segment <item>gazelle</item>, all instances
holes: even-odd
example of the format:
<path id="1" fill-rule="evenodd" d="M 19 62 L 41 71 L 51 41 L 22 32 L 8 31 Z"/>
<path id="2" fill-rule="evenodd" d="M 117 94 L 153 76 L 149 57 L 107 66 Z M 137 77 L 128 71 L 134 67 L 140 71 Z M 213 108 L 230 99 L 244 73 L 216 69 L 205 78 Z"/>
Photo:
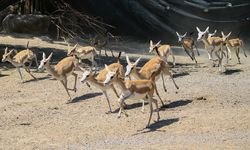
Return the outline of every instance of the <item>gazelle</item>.
<path id="1" fill-rule="evenodd" d="M 178 37 L 178 42 L 181 43 L 181 44 L 185 51 L 192 60 L 193 62 L 194 60 L 197 65 L 197 61 L 195 57 L 194 51 L 194 47 L 196 48 L 198 56 L 200 55 L 197 47 L 193 39 L 189 37 L 186 37 L 187 33 L 187 31 L 185 34 L 181 35 L 177 32 L 176 33 Z M 189 52 L 190 50 L 191 54 Z"/>
<path id="2" fill-rule="evenodd" d="M 153 44 L 153 42 L 154 41 L 150 40 L 149 53 L 153 52 L 158 56 L 160 56 L 166 63 L 167 61 L 167 60 L 170 54 L 172 55 L 173 62 L 173 66 L 175 66 L 175 57 L 172 50 L 170 45 L 164 44 L 165 45 L 160 45 L 160 42 L 162 41 L 157 42 L 159 43 Z"/>
<path id="3" fill-rule="evenodd" d="M 227 36 L 222 32 L 221 31 L 222 38 L 226 45 L 228 52 L 230 52 L 231 55 L 231 51 L 232 49 L 235 50 L 235 51 L 239 64 L 241 64 L 240 59 L 240 57 L 239 54 L 241 48 L 243 52 L 245 57 L 247 57 L 245 50 L 243 48 L 244 44 L 242 40 L 238 38 L 228 40 L 228 38 L 231 33 L 231 31 Z M 231 60 L 231 56 L 230 54 L 230 58 Z"/>
<path id="4" fill-rule="evenodd" d="M 137 62 L 131 63 L 129 58 L 127 55 L 126 58 L 127 64 L 125 76 L 127 77 L 131 75 L 137 79 L 151 79 L 153 76 L 154 74 L 155 83 L 159 78 L 161 76 L 163 83 L 163 87 L 166 93 L 167 90 L 165 85 L 164 76 L 165 75 L 170 75 L 171 78 L 176 88 L 179 89 L 173 78 L 171 72 L 170 74 L 170 69 L 169 65 L 158 56 L 155 57 L 148 61 L 140 70 L 139 72 L 136 68 L 136 67 L 139 62 L 140 58 L 139 58 L 135 61 Z M 162 104 L 163 106 L 164 104 L 158 92 L 157 86 L 156 88 L 155 86 L 156 93 L 160 100 Z"/>
<path id="5" fill-rule="evenodd" d="M 112 84 L 116 84 L 121 88 L 122 92 L 118 100 L 120 109 L 118 114 L 118 118 L 122 117 L 121 116 L 121 113 L 124 112 L 126 116 L 128 116 L 123 107 L 124 103 L 124 101 L 128 99 L 137 100 L 143 99 L 149 102 L 150 110 L 150 114 L 149 119 L 147 125 L 147 127 L 149 127 L 153 111 L 153 107 L 152 103 L 155 103 L 156 107 L 157 115 L 157 120 L 158 122 L 160 118 L 158 104 L 157 105 L 157 100 L 153 98 L 153 96 L 155 89 L 155 85 L 154 78 L 155 76 L 149 80 L 128 80 L 124 81 L 123 79 L 118 76 L 118 73 L 110 71 L 107 67 L 108 74 L 106 75 L 106 79 L 104 82 L 105 85 Z"/>
<path id="6" fill-rule="evenodd" d="M 90 43 L 91 45 L 95 47 L 95 48 L 99 50 L 99 58 L 101 55 L 101 51 L 103 48 L 105 52 L 105 56 L 109 56 L 107 54 L 107 47 L 106 47 L 108 44 L 108 39 L 109 41 L 108 35 L 109 37 L 109 32 L 107 31 L 106 30 L 105 35 L 97 35 L 93 38 L 91 38 Z M 112 56 L 113 58 L 114 56 L 112 49 L 111 51 L 110 49 Z"/>
<path id="7" fill-rule="evenodd" d="M 8 52 L 8 47 L 5 48 L 5 52 L 2 57 L 2 62 L 6 62 L 7 61 L 11 63 L 12 65 L 16 67 L 19 74 L 22 82 L 24 82 L 20 68 L 23 67 L 28 74 L 33 78 L 36 79 L 36 77 L 32 75 L 30 71 L 30 67 L 32 63 L 33 60 L 35 60 L 36 64 L 36 66 L 38 66 L 36 54 L 33 53 L 28 47 L 29 41 L 27 44 L 27 49 L 19 52 L 12 58 L 11 59 L 11 54 L 12 54 L 14 50 L 12 50 Z M 29 67 L 25 66 L 25 63 L 29 62 Z"/>
<path id="8" fill-rule="evenodd" d="M 214 36 L 216 34 L 217 30 L 216 30 L 212 33 L 211 34 L 208 30 L 208 38 L 207 39 L 210 44 L 213 44 L 215 40 L 216 41 L 221 41 L 221 40 L 225 41 L 222 37 Z M 225 44 L 223 44 L 222 47 L 223 55 L 225 50 L 226 52 L 227 62 L 228 64 L 229 60 L 231 60 L 231 51 L 225 47 Z M 226 39 L 231 35 L 229 33 L 227 37 L 225 35 L 224 39 L 225 37 Z"/>
<path id="9" fill-rule="evenodd" d="M 63 38 L 65 42 L 68 45 L 67 56 L 71 56 L 75 55 L 79 58 L 79 62 L 81 65 L 82 61 L 82 60 L 86 59 L 90 61 L 91 61 L 92 65 L 91 66 L 91 71 L 94 66 L 96 71 L 97 69 L 97 61 L 96 63 L 95 59 L 97 52 L 95 48 L 96 47 L 90 46 L 80 46 L 77 44 L 72 48 L 70 48 L 70 44 L 67 42 L 65 38 Z"/>
<path id="10" fill-rule="evenodd" d="M 70 102 L 72 100 L 68 90 L 72 90 L 76 92 L 77 75 L 74 71 L 79 67 L 79 60 L 74 56 L 72 56 L 64 58 L 56 64 L 54 68 L 51 67 L 50 62 L 50 61 L 52 57 L 53 53 L 51 53 L 46 59 L 46 56 L 44 52 L 43 54 L 43 58 L 40 62 L 40 64 L 38 68 L 40 70 L 44 68 L 46 69 L 48 73 L 52 75 L 53 77 L 61 82 L 65 89 L 69 98 L 68 102 Z M 71 89 L 67 88 L 67 78 L 69 75 L 73 75 L 75 77 L 74 88 L 75 89 Z"/>
<path id="11" fill-rule="evenodd" d="M 208 35 L 209 27 L 207 27 L 205 31 L 200 31 L 200 30 L 197 26 L 196 28 L 198 32 L 198 36 L 197 41 L 198 41 L 202 40 L 203 44 L 204 42 L 205 48 L 208 52 L 209 59 L 212 60 L 212 52 L 215 52 L 215 54 L 217 57 L 219 61 L 218 63 L 219 67 L 219 71 L 222 71 L 222 67 L 223 51 L 223 46 L 224 42 L 223 42 L 222 38 L 217 38 L 213 40 L 209 41 L 208 40 Z"/>
<path id="12" fill-rule="evenodd" d="M 104 95 L 107 101 L 109 108 L 109 112 L 113 112 L 112 111 L 110 104 L 110 101 L 106 91 L 109 89 L 112 89 L 118 98 L 119 96 L 116 90 L 112 84 L 105 86 L 104 86 L 103 82 L 105 81 L 107 73 L 106 69 L 102 69 L 99 74 L 95 77 L 94 78 L 94 73 L 93 75 L 92 71 L 85 71 L 82 76 L 81 82 L 83 83 L 87 81 L 94 85 L 96 87 L 100 89 Z M 124 71 L 123 67 L 120 63 L 119 61 L 116 63 L 111 64 L 108 66 L 105 65 L 106 68 L 108 68 L 113 71 L 117 72 L 119 77 L 124 79 Z"/>

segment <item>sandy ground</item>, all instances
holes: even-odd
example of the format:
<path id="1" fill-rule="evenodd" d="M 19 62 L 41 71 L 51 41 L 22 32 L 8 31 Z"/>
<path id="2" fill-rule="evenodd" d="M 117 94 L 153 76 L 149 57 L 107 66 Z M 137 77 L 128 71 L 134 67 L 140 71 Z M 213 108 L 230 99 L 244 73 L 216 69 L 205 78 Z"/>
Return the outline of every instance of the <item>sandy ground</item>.
<path id="1" fill-rule="evenodd" d="M 153 122 L 149 128 L 145 129 L 149 114 L 149 110 L 148 105 L 145 105 L 145 113 L 141 112 L 141 101 L 127 101 L 128 107 L 128 118 L 123 114 L 119 120 L 117 117 L 118 108 L 117 99 L 112 91 L 109 91 L 109 96 L 112 104 L 112 108 L 115 112 L 111 114 L 106 114 L 108 107 L 105 99 L 101 92 L 92 85 L 90 90 L 86 85 L 82 85 L 78 80 L 77 85 L 77 93 L 71 92 L 71 95 L 74 99 L 72 103 L 66 104 L 67 96 L 61 84 L 55 80 L 51 80 L 47 77 L 47 73 L 33 73 L 39 80 L 34 82 L 28 74 L 23 72 L 25 83 L 21 83 L 17 71 L 7 63 L 1 64 L 0 91 L 0 149 L 250 149 L 250 82 L 250 60 L 241 56 L 243 65 L 236 64 L 236 59 L 233 54 L 233 59 L 227 67 L 226 73 L 220 75 L 217 71 L 217 68 L 212 68 L 208 61 L 206 56 L 198 58 L 199 65 L 197 66 L 190 61 L 188 57 L 177 56 L 176 60 L 178 62 L 175 75 L 175 79 L 180 88 L 179 90 L 176 89 L 170 79 L 166 76 L 168 92 L 164 93 L 161 79 L 156 83 L 166 105 L 161 108 L 160 113 L 161 118 L 159 122 Z M 0 38 L 1 46 L 10 45 L 26 45 L 27 39 L 17 39 L 5 36 Z M 65 45 L 52 44 L 36 39 L 29 39 L 32 45 L 39 45 L 40 48 L 66 48 Z M 73 77 L 69 77 L 69 86 L 73 87 Z M 156 113 L 153 113 L 153 120 L 156 120 Z M 81 76 L 81 72 L 77 72 L 79 79 Z M 146 59 L 153 56 L 142 56 Z M 133 56 L 141 56 L 138 53 Z M 122 58 L 124 63 L 124 55 Z"/>

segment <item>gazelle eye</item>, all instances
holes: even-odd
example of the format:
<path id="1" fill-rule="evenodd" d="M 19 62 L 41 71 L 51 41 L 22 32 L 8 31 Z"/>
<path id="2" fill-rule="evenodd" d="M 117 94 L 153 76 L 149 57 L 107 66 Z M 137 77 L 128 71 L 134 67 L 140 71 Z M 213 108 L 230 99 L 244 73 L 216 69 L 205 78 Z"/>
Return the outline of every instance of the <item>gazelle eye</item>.
<path id="1" fill-rule="evenodd" d="M 88 78 L 89 76 L 90 75 L 85 76 Z"/>
<path id="2" fill-rule="evenodd" d="M 111 76 L 111 79 L 115 78 L 113 77 L 115 76 Z"/>

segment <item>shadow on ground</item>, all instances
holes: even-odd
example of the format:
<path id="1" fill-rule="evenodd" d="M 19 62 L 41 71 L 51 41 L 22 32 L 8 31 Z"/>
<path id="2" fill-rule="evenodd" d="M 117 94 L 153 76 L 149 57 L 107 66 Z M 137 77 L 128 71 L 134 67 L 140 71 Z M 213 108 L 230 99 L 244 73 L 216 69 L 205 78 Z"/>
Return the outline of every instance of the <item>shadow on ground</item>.
<path id="1" fill-rule="evenodd" d="M 166 110 L 164 109 L 174 108 L 187 105 L 193 101 L 191 100 L 179 100 L 172 102 L 161 107 L 160 110 Z"/>
<path id="2" fill-rule="evenodd" d="M 172 119 L 167 119 L 161 120 L 157 122 L 152 123 L 150 126 L 141 130 L 138 130 L 136 131 L 140 133 L 133 134 L 136 135 L 146 133 L 158 131 L 163 132 L 165 132 L 165 130 L 159 130 L 160 128 L 170 125 L 179 121 L 179 118 L 170 118 Z"/>
<path id="3" fill-rule="evenodd" d="M 241 72 L 243 71 L 240 69 L 226 69 L 226 71 L 222 74 L 226 75 L 230 75 Z"/>
<path id="4" fill-rule="evenodd" d="M 85 100 L 98 96 L 102 95 L 102 93 L 98 92 L 100 93 L 88 93 L 78 97 L 76 97 L 69 103 L 75 103 Z"/>

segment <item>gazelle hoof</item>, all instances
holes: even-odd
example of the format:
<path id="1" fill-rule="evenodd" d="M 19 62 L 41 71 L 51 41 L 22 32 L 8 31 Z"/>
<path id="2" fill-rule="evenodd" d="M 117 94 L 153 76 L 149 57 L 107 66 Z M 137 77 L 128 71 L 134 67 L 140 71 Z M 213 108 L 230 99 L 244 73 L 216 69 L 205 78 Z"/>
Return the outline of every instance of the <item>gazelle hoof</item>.
<path id="1" fill-rule="evenodd" d="M 107 111 L 109 112 L 105 112 L 105 114 L 111 114 L 113 112 L 111 111 Z"/>

